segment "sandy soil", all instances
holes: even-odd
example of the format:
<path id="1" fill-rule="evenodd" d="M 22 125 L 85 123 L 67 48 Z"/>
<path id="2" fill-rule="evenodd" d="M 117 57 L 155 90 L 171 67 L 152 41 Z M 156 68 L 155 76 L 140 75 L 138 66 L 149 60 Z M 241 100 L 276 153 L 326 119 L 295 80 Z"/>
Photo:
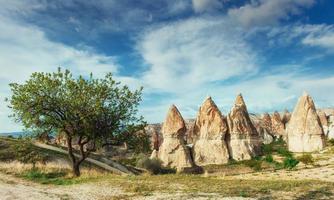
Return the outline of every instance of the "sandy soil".
<path id="1" fill-rule="evenodd" d="M 185 199 L 206 200 L 208 199 L 213 200 L 219 199 L 226 200 L 253 200 L 253 198 L 231 197 L 222 197 L 217 194 L 200 193 L 195 196 L 190 194 L 176 193 L 178 194 L 169 194 L 155 193 L 148 197 L 142 196 L 134 196 L 131 194 L 127 194 L 123 192 L 120 188 L 111 188 L 108 184 L 104 183 L 94 183 L 73 185 L 69 186 L 65 186 L 43 185 L 23 180 L 0 172 L 0 199 L 5 200 L 34 200 L 38 199 L 43 200 L 59 200 L 72 199 L 89 200 L 96 199 L 100 200 L 105 199 L 124 199 L 147 200 L 181 200 Z"/>

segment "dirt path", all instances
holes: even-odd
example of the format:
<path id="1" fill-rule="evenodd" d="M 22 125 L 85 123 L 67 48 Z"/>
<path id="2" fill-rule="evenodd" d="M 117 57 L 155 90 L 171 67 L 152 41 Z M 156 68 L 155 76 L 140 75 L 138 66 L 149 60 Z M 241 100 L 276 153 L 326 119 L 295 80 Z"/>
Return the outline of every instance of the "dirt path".
<path id="1" fill-rule="evenodd" d="M 28 200 L 34 200 L 38 199 L 43 200 L 68 199 L 81 199 L 85 200 L 98 199 L 103 199 L 104 195 L 110 197 L 123 195 L 122 189 L 118 188 L 114 188 L 108 187 L 102 183 L 96 183 L 82 184 L 67 186 L 43 185 L 27 181 L 8 175 L 4 174 L 0 172 L 0 199 L 9 200 L 17 199 Z"/>

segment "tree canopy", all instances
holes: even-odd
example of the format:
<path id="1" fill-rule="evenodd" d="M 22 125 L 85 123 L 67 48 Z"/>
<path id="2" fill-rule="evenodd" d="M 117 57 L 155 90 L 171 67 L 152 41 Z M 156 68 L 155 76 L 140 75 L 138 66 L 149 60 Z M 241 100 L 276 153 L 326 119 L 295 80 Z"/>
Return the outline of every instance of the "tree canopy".
<path id="1" fill-rule="evenodd" d="M 114 80 L 112 74 L 108 73 L 104 78 L 94 78 L 92 74 L 86 78 L 80 76 L 75 79 L 68 69 L 64 71 L 59 68 L 57 72 L 51 73 L 36 72 L 32 74 L 29 80 L 22 84 L 14 83 L 10 84 L 12 95 L 8 100 L 13 111 L 13 116 L 16 121 L 21 123 L 28 129 L 35 133 L 35 137 L 42 134 L 51 134 L 56 135 L 62 133 L 66 136 L 69 156 L 73 164 L 73 171 L 76 176 L 80 175 L 79 165 L 88 157 L 89 153 L 97 148 L 109 143 L 118 144 L 128 140 L 133 141 L 137 139 L 138 134 L 136 134 L 139 130 L 143 130 L 145 123 L 142 116 L 138 116 L 138 106 L 141 100 L 142 88 L 132 91 L 126 86 Z M 73 148 L 73 144 L 77 146 L 80 151 L 80 158 L 75 157 Z"/>

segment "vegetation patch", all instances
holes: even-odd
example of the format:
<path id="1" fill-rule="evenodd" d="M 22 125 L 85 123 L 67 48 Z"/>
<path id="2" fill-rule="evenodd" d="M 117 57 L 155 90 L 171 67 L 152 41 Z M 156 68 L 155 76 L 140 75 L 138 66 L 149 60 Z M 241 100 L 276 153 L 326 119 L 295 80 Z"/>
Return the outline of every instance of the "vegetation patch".
<path id="1" fill-rule="evenodd" d="M 137 161 L 137 167 L 139 167 L 147 170 L 150 174 L 155 174 L 153 175 L 159 174 L 163 174 L 176 173 L 176 170 L 171 168 L 163 167 L 162 164 L 161 160 L 155 158 L 151 159 L 145 156 L 141 158 Z"/>
<path id="2" fill-rule="evenodd" d="M 310 154 L 304 154 L 302 155 L 297 157 L 297 160 L 307 165 L 313 165 L 314 163 L 314 159 L 312 155 Z"/>

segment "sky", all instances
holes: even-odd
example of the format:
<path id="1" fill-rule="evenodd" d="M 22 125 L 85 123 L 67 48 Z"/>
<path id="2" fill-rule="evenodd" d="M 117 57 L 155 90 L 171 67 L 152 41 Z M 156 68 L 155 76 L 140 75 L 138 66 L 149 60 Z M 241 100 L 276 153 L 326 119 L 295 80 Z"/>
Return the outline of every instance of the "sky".
<path id="1" fill-rule="evenodd" d="M 8 83 L 23 83 L 34 72 L 54 72 L 59 67 L 71 70 L 74 74 L 88 76 L 91 72 L 97 77 L 102 77 L 109 72 L 114 73 L 114 78 L 132 89 L 144 87 L 143 100 L 139 108 L 140 113 L 150 123 L 160 122 L 164 120 L 167 111 L 171 104 L 176 104 L 184 118 L 195 118 L 199 107 L 207 96 L 211 96 L 223 113 L 227 115 L 238 93 L 242 93 L 249 111 L 254 113 L 269 112 L 286 109 L 292 110 L 299 96 L 306 90 L 312 96 L 317 107 L 334 107 L 334 1 L 330 0 L 108 0 L 87 1 L 83 0 L 0 0 L 0 132 L 20 131 L 22 127 L 7 116 L 11 113 L 4 99 L 11 95 Z"/>

